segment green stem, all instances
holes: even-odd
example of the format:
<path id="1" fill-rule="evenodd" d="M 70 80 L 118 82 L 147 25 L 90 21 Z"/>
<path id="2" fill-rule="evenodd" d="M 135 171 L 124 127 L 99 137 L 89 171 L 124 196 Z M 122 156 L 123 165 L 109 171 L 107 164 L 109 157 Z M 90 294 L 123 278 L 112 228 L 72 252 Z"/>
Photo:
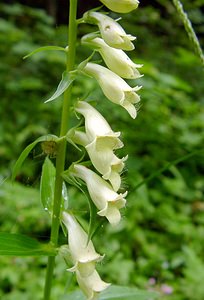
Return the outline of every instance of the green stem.
<path id="1" fill-rule="evenodd" d="M 56 171 L 55 190 L 54 197 L 53 210 L 51 230 L 50 242 L 56 247 L 58 246 L 58 239 L 60 223 L 61 202 L 62 198 L 62 188 L 63 180 L 60 174 L 64 171 L 66 148 L 66 142 L 63 138 L 58 145 L 58 150 L 56 160 Z M 66 69 L 68 72 L 74 69 L 76 48 L 77 26 L 76 18 L 77 8 L 77 0 L 70 0 L 69 17 L 69 26 L 68 33 L 69 49 L 67 54 L 67 58 Z M 60 137 L 62 137 L 67 133 L 68 129 L 69 114 L 71 103 L 71 98 L 72 84 L 64 94 L 64 98 L 63 102 L 62 111 L 61 122 Z M 55 261 L 55 257 L 49 257 L 48 260 L 46 276 L 44 292 L 44 300 L 50 300 L 52 281 L 53 276 Z"/>
<path id="2" fill-rule="evenodd" d="M 184 10 L 182 4 L 179 0 L 173 0 L 173 2 L 182 21 L 189 38 L 192 43 L 195 52 L 198 56 L 199 57 L 202 64 L 204 67 L 204 57 L 203 52 L 198 39 L 195 32 L 193 28 L 190 20 Z"/>
<path id="3" fill-rule="evenodd" d="M 170 169 L 171 166 L 174 166 L 190 158 L 195 155 L 198 155 L 204 151 L 202 148 L 201 150 L 197 150 L 187 154 L 173 161 L 168 163 L 163 167 L 158 170 L 140 182 L 135 186 L 133 188 L 131 191 L 131 193 L 138 189 L 141 186 L 147 183 L 153 179 L 157 177 L 163 173 L 165 171 L 169 169 Z"/>

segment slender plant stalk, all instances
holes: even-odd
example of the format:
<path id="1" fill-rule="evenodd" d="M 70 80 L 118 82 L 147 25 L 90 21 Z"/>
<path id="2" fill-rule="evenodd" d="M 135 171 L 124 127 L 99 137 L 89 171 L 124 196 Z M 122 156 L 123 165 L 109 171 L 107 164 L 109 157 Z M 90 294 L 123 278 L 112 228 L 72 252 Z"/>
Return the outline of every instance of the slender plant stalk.
<path id="1" fill-rule="evenodd" d="M 58 148 L 56 160 L 56 173 L 55 188 L 54 199 L 52 220 L 50 241 L 56 248 L 58 245 L 58 238 L 60 222 L 60 215 L 62 196 L 62 188 L 63 180 L 61 174 L 64 170 L 65 159 L 66 149 L 66 142 L 63 138 L 58 145 Z M 66 69 L 68 72 L 73 70 L 75 61 L 76 44 L 77 28 L 76 16 L 77 10 L 77 0 L 70 0 L 69 15 L 69 21 L 68 36 L 69 46 L 67 54 L 67 58 Z M 66 92 L 65 90 L 62 110 L 60 136 L 61 138 L 66 134 L 68 130 L 69 118 L 69 114 L 71 103 L 71 98 L 72 84 Z M 52 281 L 53 276 L 55 261 L 55 256 L 48 258 L 46 277 L 44 292 L 44 300 L 50 300 Z"/>
<path id="2" fill-rule="evenodd" d="M 135 186 L 133 188 L 131 191 L 131 193 L 138 189 L 141 186 L 147 183 L 153 179 L 157 177 L 163 173 L 165 171 L 169 169 L 170 169 L 171 166 L 174 166 L 190 158 L 195 155 L 199 155 L 200 153 L 204 152 L 204 150 L 202 149 L 200 150 L 196 150 L 175 160 L 166 164 L 166 165 L 155 172 L 153 173 L 149 176 L 140 182 Z"/>
<path id="3" fill-rule="evenodd" d="M 192 43 L 195 53 L 197 54 L 201 61 L 203 66 L 204 66 L 204 57 L 203 52 L 198 39 L 192 26 L 191 22 L 188 17 L 188 16 L 183 9 L 182 3 L 178 0 L 173 0 L 173 2 L 182 21 L 189 38 Z"/>

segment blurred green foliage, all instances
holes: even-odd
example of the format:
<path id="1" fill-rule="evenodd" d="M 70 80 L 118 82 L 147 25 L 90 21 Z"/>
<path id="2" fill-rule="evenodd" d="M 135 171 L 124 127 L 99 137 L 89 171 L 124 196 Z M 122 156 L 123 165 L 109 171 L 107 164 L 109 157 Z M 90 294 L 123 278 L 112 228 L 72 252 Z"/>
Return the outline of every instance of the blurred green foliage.
<path id="1" fill-rule="evenodd" d="M 136 50 L 130 55 L 135 62 L 145 64 L 141 71 L 146 75 L 134 83 L 144 85 L 141 93 L 142 103 L 138 117 L 134 122 L 123 109 L 111 104 L 105 99 L 96 83 L 88 78 L 79 78 L 79 84 L 74 86 L 74 97 L 83 97 L 88 90 L 92 91 L 88 97 L 98 103 L 98 108 L 107 119 L 114 130 L 121 131 L 125 147 L 119 152 L 119 156 L 128 154 L 127 168 L 123 177 L 123 189 L 129 188 L 128 202 L 122 222 L 117 228 L 111 228 L 107 223 L 94 239 L 98 252 L 107 254 L 104 260 L 98 268 L 105 279 L 116 284 L 136 286 L 160 291 L 162 300 L 203 300 L 204 290 L 203 284 L 204 276 L 204 185 L 203 181 L 204 167 L 204 160 L 202 152 L 170 168 L 146 184 L 135 190 L 137 184 L 170 162 L 190 153 L 203 148 L 204 136 L 204 88 L 203 84 L 204 74 L 198 58 L 194 54 L 183 27 L 170 1 L 158 0 L 154 6 L 147 5 L 124 17 L 121 21 L 127 32 L 137 36 Z M 8 178 L 15 161 L 25 146 L 41 135 L 51 133 L 57 135 L 60 119 L 61 100 L 48 104 L 43 103 L 52 93 L 61 79 L 61 74 L 64 70 L 64 53 L 52 51 L 39 53 L 23 61 L 22 57 L 40 46 L 53 45 L 66 46 L 66 28 L 62 26 L 55 28 L 52 19 L 43 11 L 22 6 L 18 4 L 11 6 L 0 4 L 0 53 L 2 58 L 0 62 L 0 88 L 1 92 L 0 121 L 0 231 L 26 234 L 44 241 L 49 239 L 49 216 L 43 211 L 39 199 L 38 187 L 41 168 L 45 156 L 40 146 L 35 149 L 26 161 L 17 179 L 19 183 L 11 184 Z M 0 258 L 0 299 L 23 299 L 40 299 L 44 285 L 45 258 Z M 59 299 L 69 287 L 73 288 L 75 281 L 66 270 L 62 259 L 58 258 L 54 282 L 53 299 Z M 187 10 L 202 44 L 204 28 L 202 9 L 203 1 L 190 2 L 186 0 L 183 7 Z M 88 205 L 80 193 L 73 188 L 69 190 L 70 201 L 77 210 L 86 211 Z M 78 158 L 78 154 L 71 145 L 66 164 Z M 79 47 L 78 60 L 82 60 L 89 54 L 88 49 Z M 66 238 L 61 234 L 61 244 L 66 243 Z M 80 35 L 85 31 L 82 25 Z"/>

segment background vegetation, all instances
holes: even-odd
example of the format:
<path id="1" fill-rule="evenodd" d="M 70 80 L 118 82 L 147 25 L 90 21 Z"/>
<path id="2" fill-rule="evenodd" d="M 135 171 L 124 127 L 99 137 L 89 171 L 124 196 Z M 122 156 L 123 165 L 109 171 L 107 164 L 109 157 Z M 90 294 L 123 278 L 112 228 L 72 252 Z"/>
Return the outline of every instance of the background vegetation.
<path id="1" fill-rule="evenodd" d="M 136 48 L 131 58 L 136 62 L 145 64 L 142 70 L 145 76 L 139 80 L 143 87 L 141 93 L 142 103 L 138 117 L 134 122 L 122 108 L 117 108 L 107 101 L 94 81 L 80 77 L 80 84 L 74 87 L 74 96 L 84 97 L 84 91 L 91 90 L 90 98 L 98 101 L 98 107 L 113 127 L 123 132 L 124 149 L 118 155 L 130 154 L 124 175 L 123 188 L 129 188 L 128 202 L 121 225 L 114 229 L 105 224 L 106 234 L 98 232 L 94 239 L 99 253 L 106 253 L 105 261 L 99 268 L 105 279 L 116 284 L 137 286 L 144 289 L 153 289 L 161 292 L 161 299 L 180 300 L 203 300 L 204 292 L 204 186 L 203 179 L 204 169 L 202 148 L 204 140 L 204 101 L 203 70 L 198 59 L 194 54 L 190 43 L 171 1 L 160 0 L 152 2 L 144 1 L 138 10 L 120 20 L 127 32 L 137 36 Z M 49 217 L 42 209 L 38 191 L 41 167 L 45 156 L 40 146 L 34 150 L 24 164 L 15 184 L 10 184 L 10 176 L 13 164 L 26 145 L 41 135 L 49 133 L 58 134 L 61 100 L 46 105 L 44 102 L 59 82 L 64 68 L 64 56 L 59 52 L 50 51 L 40 53 L 26 60 L 21 57 L 40 46 L 49 45 L 66 46 L 66 26 L 47 15 L 45 11 L 16 3 L 10 5 L 0 4 L 0 88 L 1 94 L 0 121 L 0 231 L 25 234 L 44 241 L 49 240 Z M 40 299 L 43 289 L 46 258 L 0 257 L 0 298 L 4 300 L 23 299 L 27 300 Z M 66 270 L 63 261 L 59 257 L 56 268 L 53 295 L 53 299 L 62 299 L 67 290 L 74 287 L 74 280 Z M 204 39 L 203 0 L 191 1 L 183 2 L 202 45 Z M 87 203 L 75 188 L 70 188 L 69 201 L 85 212 Z M 171 162 L 192 153 L 189 158 L 171 166 L 138 188 L 139 183 Z M 82 60 L 89 54 L 88 49 L 78 46 L 78 61 Z M 71 145 L 67 159 L 67 165 L 79 156 Z M 88 28 L 84 25 L 79 28 L 81 36 Z M 61 243 L 66 243 L 66 238 L 61 234 Z"/>

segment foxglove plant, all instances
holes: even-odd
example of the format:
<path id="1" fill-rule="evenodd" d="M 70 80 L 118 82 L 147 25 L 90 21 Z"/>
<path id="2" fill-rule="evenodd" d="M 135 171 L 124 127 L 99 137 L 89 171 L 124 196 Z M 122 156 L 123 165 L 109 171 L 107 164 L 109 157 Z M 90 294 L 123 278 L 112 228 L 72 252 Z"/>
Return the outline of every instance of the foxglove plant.
<path id="1" fill-rule="evenodd" d="M 113 131 L 104 116 L 94 107 L 85 100 L 77 100 L 73 103 L 72 87 L 74 82 L 77 82 L 78 74 L 96 79 L 105 97 L 114 103 L 124 108 L 134 120 L 137 115 L 137 110 L 140 97 L 137 93 L 141 87 L 139 86 L 131 87 L 124 79 L 136 79 L 142 76 L 138 70 L 142 65 L 134 63 L 124 51 L 133 50 L 135 37 L 126 33 L 119 23 L 105 14 L 94 10 L 86 12 L 80 20 L 76 21 L 77 5 L 77 0 L 70 0 L 69 31 L 69 45 L 65 48 L 50 46 L 39 48 L 29 55 L 46 50 L 56 50 L 65 52 L 67 59 L 67 65 L 55 94 L 45 102 L 51 102 L 64 93 L 60 134 L 59 137 L 52 135 L 44 136 L 38 139 L 26 148 L 21 155 L 14 168 L 14 178 L 23 161 L 34 146 L 39 142 L 43 143 L 47 155 L 55 154 L 56 158 L 56 168 L 47 156 L 43 166 L 41 181 L 41 201 L 50 214 L 52 219 L 50 245 L 57 250 L 60 221 L 68 235 L 68 247 L 63 248 L 60 252 L 69 265 L 68 271 L 75 273 L 79 286 L 89 300 L 98 299 L 99 293 L 108 288 L 110 284 L 103 281 L 96 270 L 96 264 L 104 258 L 96 252 L 91 237 L 91 230 L 87 233 L 77 221 L 77 217 L 71 207 L 67 207 L 63 202 L 67 197 L 67 189 L 65 182 L 75 185 L 88 196 L 97 209 L 97 216 L 106 218 L 110 224 L 116 226 L 121 220 L 121 210 L 126 204 L 127 191 L 121 192 L 121 176 L 128 156 L 120 158 L 116 155 L 115 151 L 123 147 L 123 143 L 120 138 L 121 133 Z M 87 23 L 98 26 L 100 33 L 87 34 L 81 39 L 81 43 L 100 53 L 107 67 L 91 61 L 93 54 L 75 68 L 76 41 L 77 37 L 77 26 L 81 23 Z M 84 155 L 78 162 L 73 162 L 69 168 L 65 171 L 65 158 L 67 141 L 74 144 L 77 149 L 86 151 L 90 159 L 91 168 L 83 161 Z M 100 0 L 104 5 L 114 12 L 127 13 L 137 8 L 139 2 L 135 0 Z M 52 252 L 48 259 L 44 296 L 44 300 L 50 300 L 52 279 L 54 270 L 55 256 Z M 69 128 L 69 116 L 72 105 L 76 115 L 81 117 L 81 122 L 79 126 L 74 128 Z M 90 224 L 92 224 L 93 206 L 90 204 Z M 50 154 L 48 150 L 54 148 L 54 152 Z"/>

